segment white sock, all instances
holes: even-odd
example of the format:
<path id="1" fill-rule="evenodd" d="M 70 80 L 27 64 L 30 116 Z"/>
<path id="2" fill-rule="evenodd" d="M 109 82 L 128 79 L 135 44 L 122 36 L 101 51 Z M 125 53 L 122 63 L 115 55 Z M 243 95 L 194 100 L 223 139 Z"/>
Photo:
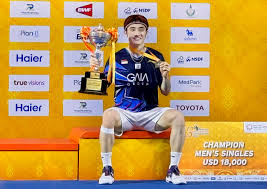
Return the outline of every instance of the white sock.
<path id="1" fill-rule="evenodd" d="M 170 164 L 169 168 L 173 165 L 177 165 L 178 167 L 178 163 L 179 164 L 182 153 L 180 152 L 171 152 L 170 155 Z"/>
<path id="2" fill-rule="evenodd" d="M 112 166 L 111 161 L 112 152 L 104 153 L 101 152 L 101 160 L 102 158 L 103 167 L 108 166 Z"/>

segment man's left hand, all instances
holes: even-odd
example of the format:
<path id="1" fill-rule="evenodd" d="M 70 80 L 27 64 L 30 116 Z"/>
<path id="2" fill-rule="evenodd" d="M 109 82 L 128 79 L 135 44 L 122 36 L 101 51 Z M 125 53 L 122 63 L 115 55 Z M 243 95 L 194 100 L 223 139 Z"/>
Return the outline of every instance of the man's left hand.
<path id="1" fill-rule="evenodd" d="M 162 75 L 163 78 L 168 78 L 170 69 L 170 65 L 166 62 L 161 62 L 160 65 L 160 71 Z"/>

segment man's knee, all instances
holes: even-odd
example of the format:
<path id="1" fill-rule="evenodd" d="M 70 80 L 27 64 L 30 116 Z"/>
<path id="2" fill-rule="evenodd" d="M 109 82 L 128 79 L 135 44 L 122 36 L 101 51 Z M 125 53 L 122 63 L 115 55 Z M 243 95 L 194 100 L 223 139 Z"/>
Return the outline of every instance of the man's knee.
<path id="1" fill-rule="evenodd" d="M 104 111 L 103 116 L 103 120 L 102 125 L 105 127 L 109 128 L 113 128 L 118 125 L 119 125 L 121 121 L 120 116 L 118 111 L 112 109 L 108 109 Z"/>
<path id="2" fill-rule="evenodd" d="M 183 126 L 184 124 L 184 118 L 183 114 L 180 111 L 172 109 L 170 110 L 168 110 L 165 112 L 164 119 L 166 123 L 172 125 L 172 126 L 176 125 Z"/>

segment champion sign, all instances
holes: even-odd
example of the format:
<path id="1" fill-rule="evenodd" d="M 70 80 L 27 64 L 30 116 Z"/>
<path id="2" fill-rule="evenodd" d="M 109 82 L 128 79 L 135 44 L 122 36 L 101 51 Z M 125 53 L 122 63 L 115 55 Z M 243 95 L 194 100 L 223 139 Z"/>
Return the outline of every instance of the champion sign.
<path id="1" fill-rule="evenodd" d="M 178 110 L 182 112 L 184 116 L 209 116 L 209 100 L 171 100 L 170 103 L 170 107 Z"/>

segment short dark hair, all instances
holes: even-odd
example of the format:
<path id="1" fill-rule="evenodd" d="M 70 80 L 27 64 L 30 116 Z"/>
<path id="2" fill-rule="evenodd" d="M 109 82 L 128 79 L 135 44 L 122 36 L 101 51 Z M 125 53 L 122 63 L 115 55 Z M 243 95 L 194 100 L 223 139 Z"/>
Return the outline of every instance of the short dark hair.
<path id="1" fill-rule="evenodd" d="M 149 25 L 147 20 L 146 17 L 145 17 L 142 15 L 135 14 L 137 15 L 131 15 L 126 18 L 124 22 L 124 30 L 126 31 L 129 25 L 131 24 L 138 23 L 142 24 L 146 27 L 146 31 L 148 29 Z"/>

